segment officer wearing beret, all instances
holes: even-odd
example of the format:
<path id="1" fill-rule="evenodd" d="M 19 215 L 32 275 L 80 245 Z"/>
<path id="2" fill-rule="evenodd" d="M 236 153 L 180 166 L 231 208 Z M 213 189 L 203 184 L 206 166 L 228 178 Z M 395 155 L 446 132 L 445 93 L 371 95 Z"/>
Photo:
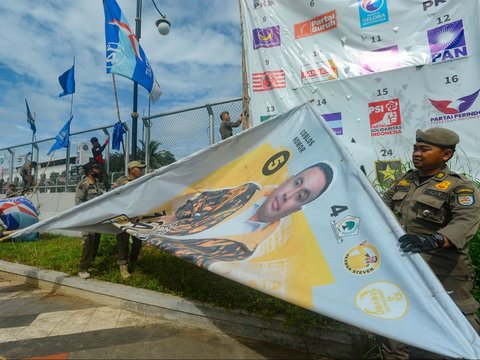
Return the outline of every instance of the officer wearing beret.
<path id="1" fill-rule="evenodd" d="M 142 243 L 138 238 L 132 236 L 132 243 L 129 257 L 129 242 L 130 236 L 127 232 L 123 232 L 116 235 L 118 247 L 118 256 L 117 265 L 119 265 L 120 273 L 123 279 L 129 279 L 138 259 Z M 113 188 L 117 188 L 126 184 L 140 177 L 144 174 L 145 165 L 138 161 L 132 161 L 128 163 L 128 176 L 123 176 L 116 180 L 112 187 Z"/>
<path id="2" fill-rule="evenodd" d="M 475 330 L 480 334 L 480 321 L 475 312 L 480 307 L 471 294 L 474 283 L 474 272 L 468 249 L 468 243 L 474 236 L 480 223 L 480 197 L 479 190 L 471 180 L 450 170 L 446 164 L 452 157 L 460 137 L 453 131 L 442 128 L 431 128 L 425 131 L 416 130 L 416 142 L 413 147 L 412 160 L 416 170 L 410 170 L 390 188 L 384 193 L 383 198 L 385 202 L 395 214 L 406 233 L 399 238 L 400 248 L 405 252 L 420 253 Z M 382 343 L 382 349 L 385 359 L 408 359 L 409 354 L 407 345 L 389 340 Z"/>
<path id="3" fill-rule="evenodd" d="M 102 169 L 100 165 L 94 161 L 92 161 L 82 166 L 83 167 L 86 177 L 79 182 L 76 188 L 75 197 L 75 204 L 78 205 L 88 201 L 104 193 L 105 190 L 100 180 L 102 176 Z M 78 275 L 83 279 L 88 279 L 90 276 L 89 269 L 96 256 L 99 247 L 100 239 L 100 233 L 84 233 L 81 234 L 83 238 L 82 247 L 82 253 L 79 266 L 79 271 Z"/>

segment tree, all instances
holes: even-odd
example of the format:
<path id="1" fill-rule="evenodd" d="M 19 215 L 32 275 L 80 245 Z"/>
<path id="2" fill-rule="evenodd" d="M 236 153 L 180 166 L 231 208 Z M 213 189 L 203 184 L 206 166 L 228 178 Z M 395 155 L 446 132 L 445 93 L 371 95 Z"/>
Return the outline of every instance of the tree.
<path id="1" fill-rule="evenodd" d="M 150 168 L 155 169 L 168 165 L 176 161 L 174 154 L 167 150 L 160 150 L 161 143 L 153 139 L 150 143 L 149 150 Z M 142 145 L 142 149 L 138 148 L 137 153 L 138 159 L 145 161 L 145 145 L 143 141 L 140 141 L 141 145 Z"/>

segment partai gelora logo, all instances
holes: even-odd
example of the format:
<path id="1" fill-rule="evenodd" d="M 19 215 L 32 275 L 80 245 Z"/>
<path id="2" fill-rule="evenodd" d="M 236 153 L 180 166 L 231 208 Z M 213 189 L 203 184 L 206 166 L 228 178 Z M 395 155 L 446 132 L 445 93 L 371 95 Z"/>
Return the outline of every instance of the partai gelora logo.
<path id="1" fill-rule="evenodd" d="M 361 5 L 362 9 L 367 12 L 374 12 L 381 8 L 383 5 L 385 0 L 362 0 Z"/>

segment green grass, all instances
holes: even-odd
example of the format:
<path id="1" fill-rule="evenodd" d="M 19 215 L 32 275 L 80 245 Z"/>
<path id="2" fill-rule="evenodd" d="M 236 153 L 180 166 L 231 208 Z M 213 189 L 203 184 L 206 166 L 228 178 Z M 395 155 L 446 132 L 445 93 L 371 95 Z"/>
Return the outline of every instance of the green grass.
<path id="1" fill-rule="evenodd" d="M 321 324 L 323 326 L 335 326 L 336 322 L 320 315 L 275 298 L 200 268 L 151 246 L 143 246 L 134 275 L 126 281 L 121 278 L 116 261 L 117 246 L 115 236 L 107 234 L 103 234 L 101 239 L 99 251 L 94 264 L 96 270 L 92 275 L 97 279 L 165 293 L 222 307 L 231 310 L 237 309 L 268 317 L 272 317 L 279 314 L 284 315 L 286 319 L 286 326 L 301 334 L 307 334 L 310 326 Z M 81 252 L 81 239 L 59 235 L 43 234 L 40 241 L 26 242 L 10 242 L 0 243 L 0 259 L 11 262 L 64 272 L 72 275 L 76 275 Z"/>
<path id="2" fill-rule="evenodd" d="M 151 246 L 143 246 L 133 277 L 126 281 L 121 278 L 116 261 L 117 247 L 115 237 L 107 234 L 102 236 L 99 251 L 94 266 L 97 270 L 93 274 L 96 279 L 160 292 L 215 305 L 228 309 L 238 309 L 268 317 L 274 316 L 278 314 L 284 315 L 287 320 L 287 326 L 301 334 L 307 334 L 310 326 L 317 325 L 328 327 L 337 327 L 338 323 L 320 315 L 259 292 L 255 290 L 195 266 L 180 259 Z M 76 274 L 81 252 L 81 239 L 57 235 L 44 234 L 40 241 L 28 242 L 8 242 L 0 243 L 0 259 L 11 262 L 64 272 L 72 275 Z M 478 280 L 480 280 L 480 230 L 470 244 L 470 251 Z M 480 282 L 477 281 L 473 296 L 480 302 Z"/>

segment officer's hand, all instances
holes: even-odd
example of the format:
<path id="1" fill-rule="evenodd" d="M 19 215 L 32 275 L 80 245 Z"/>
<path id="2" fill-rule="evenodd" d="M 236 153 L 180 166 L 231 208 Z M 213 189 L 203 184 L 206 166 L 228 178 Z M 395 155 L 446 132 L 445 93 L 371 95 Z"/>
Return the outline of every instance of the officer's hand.
<path id="1" fill-rule="evenodd" d="M 426 252 L 434 250 L 443 247 L 445 240 L 443 236 L 439 234 L 435 233 L 431 235 L 424 235 L 406 234 L 400 237 L 398 241 L 399 241 L 401 249 L 406 253 L 409 252 L 415 253 Z"/>

